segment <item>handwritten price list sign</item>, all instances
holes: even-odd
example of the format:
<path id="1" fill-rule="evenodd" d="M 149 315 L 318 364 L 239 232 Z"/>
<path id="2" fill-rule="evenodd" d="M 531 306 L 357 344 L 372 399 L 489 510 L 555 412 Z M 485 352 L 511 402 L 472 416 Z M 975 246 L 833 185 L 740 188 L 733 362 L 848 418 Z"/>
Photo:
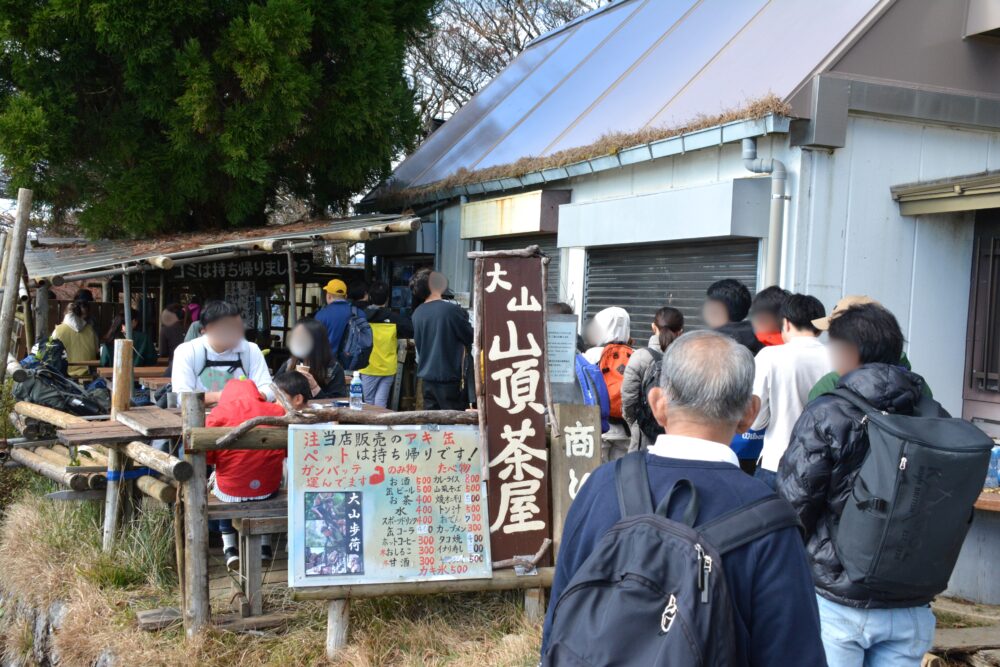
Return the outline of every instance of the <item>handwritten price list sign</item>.
<path id="1" fill-rule="evenodd" d="M 476 426 L 382 427 L 322 425 L 299 425 L 289 428 L 289 587 L 300 587 L 468 578 L 489 578 L 491 574 L 486 498 Z"/>

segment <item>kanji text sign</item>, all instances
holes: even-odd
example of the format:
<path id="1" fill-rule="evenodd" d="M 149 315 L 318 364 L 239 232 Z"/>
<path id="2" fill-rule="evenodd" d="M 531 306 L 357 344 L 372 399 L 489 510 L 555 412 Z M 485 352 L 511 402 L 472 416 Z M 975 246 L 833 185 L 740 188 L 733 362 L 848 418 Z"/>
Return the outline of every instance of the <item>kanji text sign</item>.
<path id="1" fill-rule="evenodd" d="M 325 425 L 296 425 L 289 428 L 289 587 L 491 577 L 491 562 L 478 430 L 471 426 L 383 427 Z"/>
<path id="2" fill-rule="evenodd" d="M 489 474 L 489 510 L 492 551 L 496 560 L 535 553 L 549 533 L 548 482 L 547 478 L 548 458 L 545 418 L 546 326 L 543 306 L 542 261 L 540 257 L 496 257 L 476 260 L 483 263 L 482 283 L 479 287 L 481 320 L 480 345 L 483 352 L 483 377 L 485 386 L 485 413 Z"/>
<path id="3" fill-rule="evenodd" d="M 551 454 L 552 504 L 552 531 L 556 554 L 561 543 L 562 530 L 571 504 L 590 475 L 601 463 L 601 427 L 599 407 L 574 404 L 555 404 L 554 409 L 559 428 L 553 435 Z"/>

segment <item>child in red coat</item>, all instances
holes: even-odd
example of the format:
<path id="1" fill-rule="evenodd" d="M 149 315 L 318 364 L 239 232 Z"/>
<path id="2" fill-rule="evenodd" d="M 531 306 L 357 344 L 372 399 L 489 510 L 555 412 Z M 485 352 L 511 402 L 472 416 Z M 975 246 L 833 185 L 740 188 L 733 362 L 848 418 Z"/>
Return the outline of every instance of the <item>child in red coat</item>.
<path id="1" fill-rule="evenodd" d="M 285 450 L 223 450 L 209 452 L 206 457 L 208 463 L 215 465 L 211 492 L 222 502 L 235 503 L 268 499 L 279 492 L 282 480 Z M 210 427 L 235 427 L 252 418 L 262 416 L 284 416 L 285 410 L 280 406 L 266 401 L 253 381 L 248 379 L 229 380 L 223 389 L 218 403 L 206 418 L 206 425 Z M 311 394 L 306 377 L 296 372 L 282 374 L 273 383 L 289 396 L 294 407 L 300 408 Z M 212 528 L 222 534 L 227 567 L 234 570 L 239 564 L 236 532 L 230 520 L 219 520 Z M 272 557 L 269 536 L 263 536 L 262 558 L 268 561 Z"/>

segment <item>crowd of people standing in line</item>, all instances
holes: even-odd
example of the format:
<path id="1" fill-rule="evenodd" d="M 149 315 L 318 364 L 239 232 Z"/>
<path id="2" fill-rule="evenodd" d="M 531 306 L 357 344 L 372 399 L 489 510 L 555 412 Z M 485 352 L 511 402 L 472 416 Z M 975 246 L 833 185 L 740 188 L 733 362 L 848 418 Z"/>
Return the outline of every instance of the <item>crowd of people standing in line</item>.
<path id="1" fill-rule="evenodd" d="M 846 389 L 873 409 L 897 415 L 912 415 L 930 391 L 924 379 L 909 368 L 901 327 L 891 312 L 868 296 L 846 296 L 828 314 L 817 298 L 769 286 L 753 298 L 745 285 L 727 278 L 708 288 L 702 312 L 707 331 L 686 332 L 683 314 L 668 305 L 655 312 L 648 346 L 632 350 L 628 312 L 618 307 L 598 312 L 584 330 L 583 362 L 596 363 L 606 379 L 620 372 L 622 382 L 608 381 L 608 392 L 620 391 L 621 419 L 611 413 L 605 438 L 606 461 L 634 452 L 644 452 L 653 505 L 669 508 L 677 480 L 689 480 L 700 503 L 699 524 L 730 513 L 774 492 L 790 504 L 802 527 L 772 531 L 722 556 L 735 619 L 737 665 L 831 665 L 835 667 L 918 665 L 933 641 L 935 622 L 929 596 L 900 589 L 890 593 L 868 589 L 848 576 L 836 546 L 837 528 L 869 446 L 863 410 L 839 394 Z M 599 552 L 611 549 L 609 530 L 625 517 L 616 462 L 595 470 L 575 499 L 565 524 L 544 636 L 543 663 L 559 664 L 568 630 L 554 621 L 554 613 L 573 613 L 557 602 Z M 628 358 L 616 370 L 604 351 L 613 346 Z M 628 447 L 616 429 L 628 431 Z"/>

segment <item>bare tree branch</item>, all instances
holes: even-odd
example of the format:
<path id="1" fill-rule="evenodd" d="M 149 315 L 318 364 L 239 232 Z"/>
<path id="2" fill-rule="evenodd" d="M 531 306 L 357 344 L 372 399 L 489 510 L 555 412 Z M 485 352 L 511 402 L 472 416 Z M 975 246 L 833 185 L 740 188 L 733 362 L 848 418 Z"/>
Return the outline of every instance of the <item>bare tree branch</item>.
<path id="1" fill-rule="evenodd" d="M 415 104 L 427 130 L 432 129 L 435 120 L 446 120 L 509 64 L 531 40 L 607 2 L 607 0 L 444 0 L 435 19 L 433 32 L 412 46 L 408 55 L 408 72 L 416 94 Z"/>

